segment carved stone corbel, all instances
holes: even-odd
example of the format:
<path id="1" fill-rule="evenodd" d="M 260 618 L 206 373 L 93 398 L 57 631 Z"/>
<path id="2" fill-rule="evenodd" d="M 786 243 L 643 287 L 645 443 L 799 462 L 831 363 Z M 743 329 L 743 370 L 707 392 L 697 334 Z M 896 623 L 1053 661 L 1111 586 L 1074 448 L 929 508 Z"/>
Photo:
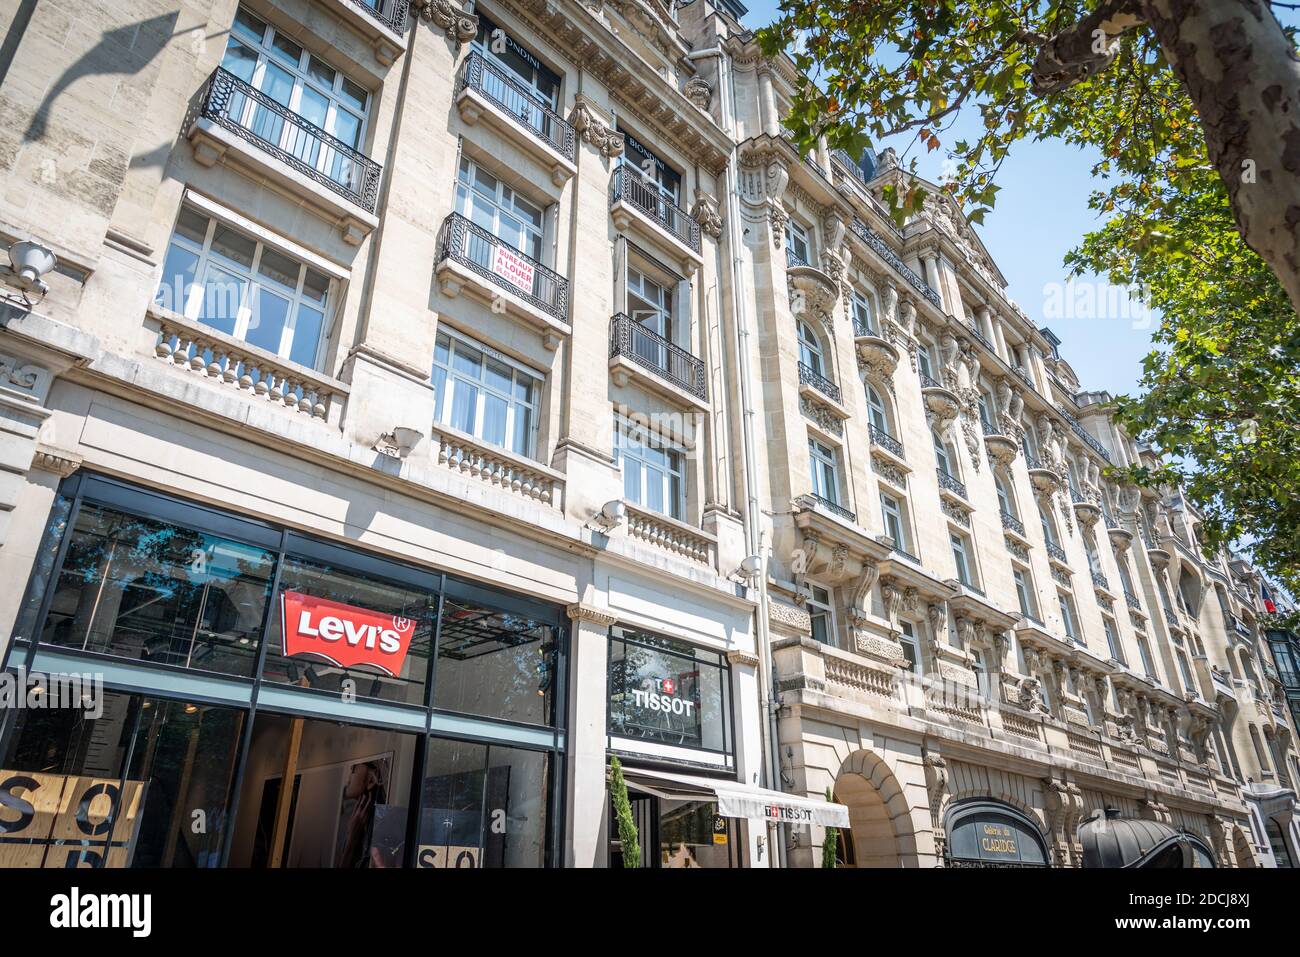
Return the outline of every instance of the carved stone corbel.
<path id="1" fill-rule="evenodd" d="M 625 144 L 624 136 L 611 128 L 604 120 L 600 118 L 590 104 L 582 99 L 578 99 L 570 113 L 568 121 L 582 140 L 599 151 L 602 156 L 608 159 L 622 155 Z"/>
<path id="2" fill-rule="evenodd" d="M 705 192 L 697 189 L 695 193 L 695 203 L 690 213 L 699 223 L 702 231 L 716 241 L 722 236 L 723 222 L 717 201 Z"/>
<path id="3" fill-rule="evenodd" d="M 936 853 L 936 866 L 942 866 L 945 859 L 946 847 L 946 834 L 944 830 L 941 811 L 947 788 L 948 779 L 946 762 L 939 754 L 926 750 L 923 754 L 923 766 Z"/>
<path id="4" fill-rule="evenodd" d="M 420 18 L 443 30 L 446 35 L 455 42 L 458 48 L 470 42 L 478 34 L 479 20 L 476 15 L 465 12 L 450 0 L 419 0 L 419 14 Z"/>

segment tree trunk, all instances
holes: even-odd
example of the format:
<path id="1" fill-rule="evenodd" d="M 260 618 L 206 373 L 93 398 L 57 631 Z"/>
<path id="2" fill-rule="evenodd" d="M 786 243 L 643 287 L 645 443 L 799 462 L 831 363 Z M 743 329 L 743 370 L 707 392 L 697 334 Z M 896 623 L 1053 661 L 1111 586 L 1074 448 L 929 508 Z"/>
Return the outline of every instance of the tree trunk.
<path id="1" fill-rule="evenodd" d="M 1265 0 L 1142 0 L 1142 12 L 1198 112 L 1209 156 L 1225 184 L 1242 238 L 1272 267 L 1296 309 L 1300 313 L 1300 60 Z"/>

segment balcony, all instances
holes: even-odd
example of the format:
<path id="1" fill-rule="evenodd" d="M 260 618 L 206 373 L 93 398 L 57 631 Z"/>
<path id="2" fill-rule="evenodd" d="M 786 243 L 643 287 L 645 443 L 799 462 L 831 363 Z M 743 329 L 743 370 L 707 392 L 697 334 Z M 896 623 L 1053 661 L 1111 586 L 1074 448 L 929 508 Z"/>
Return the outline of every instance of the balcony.
<path id="1" fill-rule="evenodd" d="M 560 116 L 542 104 L 514 78 L 476 51 L 472 51 L 463 63 L 457 77 L 455 100 L 461 118 L 468 126 L 484 121 L 547 168 L 554 185 L 561 186 L 575 174 L 576 138 L 574 128 Z"/>
<path id="2" fill-rule="evenodd" d="M 609 366 L 616 383 L 621 386 L 634 379 L 643 385 L 676 401 L 701 410 L 708 409 L 704 362 L 639 322 L 620 312 L 611 318 Z"/>
<path id="3" fill-rule="evenodd" d="M 786 256 L 787 268 L 809 267 L 811 265 L 806 258 L 800 255 L 791 248 L 786 247 Z"/>
<path id="4" fill-rule="evenodd" d="M 1091 576 L 1094 587 L 1108 592 L 1110 588 L 1108 578 L 1103 572 L 1093 570 Z"/>
<path id="5" fill-rule="evenodd" d="M 963 501 L 968 500 L 967 491 L 965 485 L 955 477 L 941 468 L 936 469 L 939 486 L 942 491 L 950 492 L 961 498 Z"/>
<path id="6" fill-rule="evenodd" d="M 459 214 L 453 212 L 444 222 L 439 234 L 436 273 L 442 294 L 454 298 L 465 288 L 490 303 L 503 302 L 508 312 L 526 321 L 540 333 L 550 349 L 558 345 L 558 336 L 569 334 L 568 313 L 569 284 L 566 279 Z"/>
<path id="7" fill-rule="evenodd" d="M 981 417 L 981 424 L 987 453 L 991 460 L 999 467 L 1009 467 L 1014 460 L 1019 450 L 1019 443 L 1012 437 L 1006 434 L 994 424 Z"/>
<path id="8" fill-rule="evenodd" d="M 438 466 L 469 479 L 474 479 L 505 492 L 545 506 L 561 508 L 564 486 L 563 474 L 542 464 L 489 444 L 455 429 L 435 422 L 432 427 L 433 459 Z"/>
<path id="9" fill-rule="evenodd" d="M 1068 568 L 1069 563 L 1066 552 L 1060 545 L 1054 542 L 1048 541 L 1045 544 L 1047 553 L 1049 558 Z"/>
<path id="10" fill-rule="evenodd" d="M 406 38 L 410 5 L 409 0 L 332 0 L 332 5 L 344 19 L 371 42 L 376 60 L 384 66 L 391 65 L 407 47 Z"/>
<path id="11" fill-rule="evenodd" d="M 850 224 L 850 229 L 878 256 L 895 270 L 918 293 L 938 309 L 942 310 L 942 302 L 939 296 L 918 274 L 905 264 L 889 245 L 867 225 L 855 217 Z"/>
<path id="12" fill-rule="evenodd" d="M 1026 539 L 1025 528 L 1022 521 L 1012 514 L 1004 510 L 1000 512 L 1001 522 L 1004 530 L 1009 531 L 1022 539 Z"/>
<path id="13" fill-rule="evenodd" d="M 900 460 L 904 459 L 904 448 L 900 442 L 886 431 L 871 423 L 869 427 L 869 438 L 871 443 L 883 449 Z"/>
<path id="14" fill-rule="evenodd" d="M 690 277 L 703 263 L 700 226 L 697 221 L 664 194 L 657 184 L 629 165 L 621 164 L 614 168 L 610 186 L 610 211 L 615 227 L 621 232 L 637 226 L 659 245 L 678 254 L 684 272 Z"/>
<path id="15" fill-rule="evenodd" d="M 838 407 L 841 403 L 841 393 L 839 387 L 833 382 L 820 374 L 804 363 L 799 362 L 799 377 L 801 390 L 805 387 L 809 388 L 835 403 Z"/>
<path id="16" fill-rule="evenodd" d="M 1136 595 L 1126 589 L 1123 595 L 1128 606 L 1136 611 L 1141 612 L 1142 608 L 1140 601 Z"/>
<path id="17" fill-rule="evenodd" d="M 200 96 L 196 114 L 186 133 L 193 146 L 196 161 L 207 167 L 226 161 L 244 167 L 277 183 L 328 217 L 338 219 L 344 240 L 356 246 L 377 226 L 376 210 L 381 170 L 380 165 L 223 68 L 216 69 Z"/>
<path id="18" fill-rule="evenodd" d="M 809 497 L 815 501 L 818 507 L 822 508 L 834 515 L 851 523 L 856 524 L 856 513 L 829 499 L 815 493 L 809 493 Z"/>

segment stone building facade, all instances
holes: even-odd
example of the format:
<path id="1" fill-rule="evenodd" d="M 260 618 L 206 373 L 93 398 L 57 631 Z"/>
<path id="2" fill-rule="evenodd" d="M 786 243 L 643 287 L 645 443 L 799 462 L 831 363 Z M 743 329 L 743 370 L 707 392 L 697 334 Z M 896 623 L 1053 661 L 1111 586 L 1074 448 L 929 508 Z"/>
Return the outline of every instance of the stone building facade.
<path id="1" fill-rule="evenodd" d="M 0 240 L 44 244 L 59 261 L 41 286 L 6 273 L 0 337 L 0 576 L 0 634 L 10 670 L 96 673 L 108 689 L 101 714 L 11 710 L 0 731 L 0 770 L 36 804 L 80 786 L 122 791 L 105 836 L 76 846 L 77 863 L 602 866 L 620 861 L 605 777 L 611 754 L 624 763 L 649 866 L 807 866 L 818 860 L 826 825 L 839 824 L 846 862 L 900 866 L 972 863 L 956 846 L 971 827 L 1003 827 L 1020 863 L 1080 864 L 1076 825 L 1105 804 L 1197 833 L 1221 864 L 1261 863 L 1268 845 L 1251 827 L 1246 783 L 1268 780 L 1294 804 L 1295 741 L 1286 716 L 1265 705 L 1254 610 L 1230 565 L 1200 558 L 1194 511 L 1178 497 L 1112 487 L 1101 469 L 1148 455 L 1110 423 L 1104 395 L 1084 392 L 1052 338 L 1006 298 L 1001 274 L 959 212 L 940 205 L 898 230 L 878 199 L 898 169 L 790 147 L 779 126 L 796 78 L 788 61 L 762 57 L 734 2 L 627 0 L 261 0 L 46 1 L 33 10 L 10 0 L 0 14 L 15 51 L 2 84 Z M 54 800 L 35 818 L 52 838 L 61 825 Z M 198 807 L 209 827 L 178 827 Z"/>

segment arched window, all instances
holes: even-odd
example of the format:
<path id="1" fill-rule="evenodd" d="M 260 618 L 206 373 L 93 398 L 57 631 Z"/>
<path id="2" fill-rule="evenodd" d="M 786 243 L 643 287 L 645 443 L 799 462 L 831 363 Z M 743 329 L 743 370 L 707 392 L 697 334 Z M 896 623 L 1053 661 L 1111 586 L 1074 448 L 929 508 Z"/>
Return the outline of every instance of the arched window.
<path id="1" fill-rule="evenodd" d="M 870 383 L 866 387 L 870 423 L 878 430 L 892 437 L 893 433 L 886 407 L 878 392 Z"/>
<path id="2" fill-rule="evenodd" d="M 821 343 L 816 334 L 806 322 L 800 320 L 797 327 L 799 343 L 799 362 L 817 375 L 828 379 L 824 356 Z"/>
<path id="3" fill-rule="evenodd" d="M 937 432 L 932 432 L 936 461 L 939 470 L 942 474 L 956 478 L 960 478 L 958 470 L 958 459 L 952 447 L 941 438 Z"/>
<path id="4" fill-rule="evenodd" d="M 854 289 L 851 302 L 852 318 L 856 336 L 878 336 L 872 302 L 866 293 Z"/>
<path id="5" fill-rule="evenodd" d="M 1059 545 L 1059 539 L 1054 521 L 1040 505 L 1039 507 L 1041 524 L 1045 540 L 1048 544 Z"/>
<path id="6" fill-rule="evenodd" d="M 1004 481 L 1002 476 L 995 472 L 994 479 L 1000 510 L 1004 513 L 1018 519 L 1018 514 L 1013 496 L 1011 491 Z"/>
<path id="7" fill-rule="evenodd" d="M 945 831 L 948 837 L 946 851 L 949 867 L 1049 867 L 1049 857 L 1041 829 L 1035 821 L 1017 808 L 992 799 L 967 799 L 951 804 L 945 818 Z"/>

